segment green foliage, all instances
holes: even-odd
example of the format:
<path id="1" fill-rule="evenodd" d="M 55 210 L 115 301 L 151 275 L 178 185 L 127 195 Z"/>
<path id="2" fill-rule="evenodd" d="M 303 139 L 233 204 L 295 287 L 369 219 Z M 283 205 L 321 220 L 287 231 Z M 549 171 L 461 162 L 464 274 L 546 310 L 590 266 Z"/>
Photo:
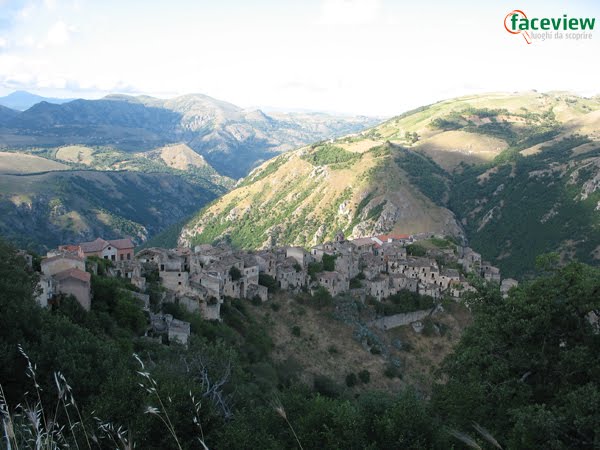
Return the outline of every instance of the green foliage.
<path id="1" fill-rule="evenodd" d="M 497 291 L 489 290 L 470 300 L 475 320 L 465 332 L 454 354 L 449 356 L 443 365 L 444 383 L 437 386 L 433 401 L 449 425 L 465 430 L 471 421 L 481 424 L 509 448 L 591 448 L 598 439 L 600 395 L 597 376 L 600 371 L 600 361 L 597 357 L 600 340 L 596 325 L 589 320 L 589 312 L 600 309 L 600 270 L 579 264 L 572 264 L 512 290 L 507 300 L 501 299 Z"/>
<path id="2" fill-rule="evenodd" d="M 314 379 L 314 387 L 315 391 L 324 396 L 331 398 L 335 398 L 339 397 L 342 392 L 342 387 L 332 379 L 324 375 L 317 375 Z"/>
<path id="3" fill-rule="evenodd" d="M 307 268 L 307 272 L 310 277 L 311 280 L 314 281 L 316 280 L 316 275 L 324 270 L 323 263 L 321 262 L 312 262 L 308 264 Z"/>
<path id="4" fill-rule="evenodd" d="M 592 251 L 600 244 L 600 234 L 596 232 L 600 224 L 600 217 L 595 210 L 600 194 L 594 193 L 585 200 L 578 199 L 582 184 L 591 178 L 583 172 L 575 184 L 570 181 L 571 167 L 564 176 L 548 170 L 549 164 L 564 163 L 572 158 L 572 149 L 587 142 L 587 137 L 573 136 L 543 147 L 539 153 L 526 157 L 521 157 L 509 164 L 501 164 L 490 174 L 486 182 L 480 184 L 477 177 L 487 168 L 467 168 L 456 175 L 449 207 L 460 217 L 469 217 L 465 227 L 471 246 L 477 249 L 484 257 L 498 265 L 505 276 L 520 278 L 532 274 L 537 255 L 558 251 L 564 246 L 567 253 L 572 253 L 580 261 L 593 263 Z M 480 228 L 482 221 L 486 214 L 491 214 L 490 220 Z M 486 206 L 481 207 L 483 200 Z"/>
<path id="5" fill-rule="evenodd" d="M 365 384 L 369 383 L 370 381 L 370 372 L 366 369 L 364 369 L 359 372 L 358 373 L 358 377 L 361 382 Z"/>
<path id="6" fill-rule="evenodd" d="M 232 266 L 229 271 L 229 275 L 231 276 L 232 280 L 232 281 L 236 281 L 240 279 L 242 277 L 242 273 L 241 272 L 236 266 Z"/>
<path id="7" fill-rule="evenodd" d="M 407 251 L 407 254 L 411 256 L 421 257 L 426 256 L 427 252 L 426 248 L 421 245 L 417 243 L 413 243 L 415 244 L 410 244 L 406 247 Z"/>
<path id="8" fill-rule="evenodd" d="M 333 305 L 333 298 L 328 290 L 324 286 L 320 286 L 312 293 L 312 300 L 311 304 L 319 308 Z"/>
<path id="9" fill-rule="evenodd" d="M 337 259 L 337 255 L 335 255 L 325 254 L 327 253 L 323 254 L 322 263 L 322 270 L 325 271 L 334 271 L 335 269 L 335 260 Z"/>
<path id="10" fill-rule="evenodd" d="M 270 293 L 274 293 L 275 292 L 279 289 L 277 281 L 271 276 L 267 274 L 263 273 L 259 273 L 259 284 L 268 288 L 268 292 Z"/>
<path id="11" fill-rule="evenodd" d="M 404 136 L 406 141 L 411 144 L 412 144 L 416 143 L 419 139 L 419 135 L 417 134 L 419 133 L 406 131 Z"/>
<path id="12" fill-rule="evenodd" d="M 449 190 L 447 176 L 446 172 L 425 154 L 405 149 L 401 149 L 401 151 L 397 152 L 395 160 L 397 164 L 407 175 L 411 184 L 415 186 L 432 201 L 439 205 L 443 205 Z"/>
<path id="13" fill-rule="evenodd" d="M 360 159 L 361 155 L 357 153 L 350 152 L 340 147 L 329 144 L 327 144 L 317 147 L 302 158 L 317 166 L 343 163 L 350 162 Z"/>
<path id="14" fill-rule="evenodd" d="M 298 325 L 294 325 L 291 330 L 292 335 L 298 337 L 302 336 L 301 335 L 301 329 Z"/>
<path id="15" fill-rule="evenodd" d="M 345 379 L 345 383 L 347 387 L 351 388 L 358 384 L 358 379 L 355 373 L 350 373 L 346 375 Z"/>

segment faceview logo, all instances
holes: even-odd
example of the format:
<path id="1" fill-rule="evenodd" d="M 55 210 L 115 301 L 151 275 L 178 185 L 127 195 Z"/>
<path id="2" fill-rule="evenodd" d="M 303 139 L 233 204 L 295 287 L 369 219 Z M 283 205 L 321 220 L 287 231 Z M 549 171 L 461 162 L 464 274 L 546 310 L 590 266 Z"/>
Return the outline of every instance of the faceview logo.
<path id="1" fill-rule="evenodd" d="M 595 18 L 569 18 L 566 13 L 562 17 L 554 18 L 528 18 L 526 14 L 521 10 L 513 10 L 506 15 L 504 19 L 505 30 L 514 35 L 522 34 L 527 44 L 531 44 L 535 40 L 569 39 L 570 40 L 587 40 L 592 39 L 592 34 L 595 24 Z"/>

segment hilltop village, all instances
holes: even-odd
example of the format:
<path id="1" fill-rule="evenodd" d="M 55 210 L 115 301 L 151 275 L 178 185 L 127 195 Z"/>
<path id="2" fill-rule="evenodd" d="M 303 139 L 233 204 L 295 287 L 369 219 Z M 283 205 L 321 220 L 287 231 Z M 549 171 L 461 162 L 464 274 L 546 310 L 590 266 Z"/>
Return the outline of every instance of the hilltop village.
<path id="1" fill-rule="evenodd" d="M 205 320 L 221 320 L 220 308 L 226 297 L 266 302 L 273 288 L 294 293 L 302 291 L 313 293 L 320 289 L 326 289 L 332 297 L 346 292 L 364 302 L 367 297 L 381 301 L 401 291 L 406 290 L 438 299 L 448 297 L 457 300 L 466 292 L 474 290 L 464 275 L 475 274 L 490 282 L 499 283 L 504 294 L 518 282 L 511 279 L 502 280 L 499 269 L 482 260 L 481 255 L 470 248 L 452 244 L 441 237 L 429 234 L 411 235 L 383 235 L 348 240 L 339 232 L 334 241 L 317 245 L 309 251 L 299 247 L 284 247 L 252 252 L 237 250 L 225 245 L 200 244 L 192 248 L 146 248 L 134 253 L 134 245 L 130 239 L 106 240 L 100 238 L 75 245 L 63 245 L 52 251 L 41 261 L 38 302 L 43 306 L 50 304 L 56 295 L 73 295 L 84 309 L 89 310 L 91 306 L 91 273 L 97 273 L 98 260 L 110 261 L 108 272 L 110 276 L 126 278 L 137 290 L 133 294 L 142 301 L 149 314 L 150 327 L 186 344 L 190 325 L 167 316 L 150 312 L 149 297 L 146 293 L 146 276 L 153 271 L 157 272 L 164 291 L 162 302 L 175 302 L 192 312 L 199 312 Z M 442 242 L 450 246 L 421 245 L 420 243 Z"/>

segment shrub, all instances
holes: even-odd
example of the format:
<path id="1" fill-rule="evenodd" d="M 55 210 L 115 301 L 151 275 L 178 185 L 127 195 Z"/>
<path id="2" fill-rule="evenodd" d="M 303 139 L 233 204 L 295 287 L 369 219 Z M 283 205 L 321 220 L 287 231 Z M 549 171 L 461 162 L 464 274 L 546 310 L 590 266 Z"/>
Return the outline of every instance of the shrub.
<path id="1" fill-rule="evenodd" d="M 324 271 L 334 271 L 335 269 L 335 261 L 337 257 L 334 255 L 324 254 L 323 256 L 322 263 L 322 267 Z"/>
<path id="2" fill-rule="evenodd" d="M 320 394 L 332 398 L 338 397 L 341 393 L 341 386 L 336 383 L 335 381 L 328 377 L 323 375 L 317 375 L 314 380 L 314 389 Z"/>
<path id="3" fill-rule="evenodd" d="M 259 284 L 268 288 L 268 293 L 273 293 L 277 291 L 278 289 L 278 285 L 276 279 L 271 276 L 267 274 L 261 273 L 259 275 Z"/>
<path id="4" fill-rule="evenodd" d="M 276 312 L 280 310 L 281 306 L 279 303 L 272 302 L 270 305 L 271 309 Z"/>
<path id="5" fill-rule="evenodd" d="M 388 365 L 385 369 L 384 371 L 384 375 L 389 378 L 391 379 L 396 378 L 401 378 L 402 376 L 400 370 L 396 367 L 392 365 Z"/>
<path id="6" fill-rule="evenodd" d="M 297 337 L 301 336 L 301 330 L 299 326 L 298 325 L 294 325 L 292 328 L 291 332 L 292 334 L 293 335 Z"/>
<path id="7" fill-rule="evenodd" d="M 358 377 L 362 383 L 366 384 L 370 382 L 370 373 L 367 369 L 363 369 L 365 370 L 361 370 L 358 374 Z"/>
<path id="8" fill-rule="evenodd" d="M 233 266 L 230 269 L 229 273 L 233 281 L 235 281 L 239 280 L 242 276 L 242 275 L 240 271 L 237 267 Z"/>
<path id="9" fill-rule="evenodd" d="M 359 382 L 355 373 L 350 373 L 346 375 L 345 380 L 346 386 L 350 387 L 350 388 L 354 386 Z"/>

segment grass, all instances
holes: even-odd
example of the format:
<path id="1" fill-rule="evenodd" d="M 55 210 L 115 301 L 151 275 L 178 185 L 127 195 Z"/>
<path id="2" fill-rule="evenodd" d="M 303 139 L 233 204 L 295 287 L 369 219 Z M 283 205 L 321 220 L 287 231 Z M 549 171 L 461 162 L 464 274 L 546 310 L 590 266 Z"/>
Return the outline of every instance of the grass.
<path id="1" fill-rule="evenodd" d="M 0 152 L 0 173 L 11 174 L 22 174 L 62 170 L 69 170 L 69 166 L 55 161 L 37 156 L 20 153 L 8 152 Z"/>

